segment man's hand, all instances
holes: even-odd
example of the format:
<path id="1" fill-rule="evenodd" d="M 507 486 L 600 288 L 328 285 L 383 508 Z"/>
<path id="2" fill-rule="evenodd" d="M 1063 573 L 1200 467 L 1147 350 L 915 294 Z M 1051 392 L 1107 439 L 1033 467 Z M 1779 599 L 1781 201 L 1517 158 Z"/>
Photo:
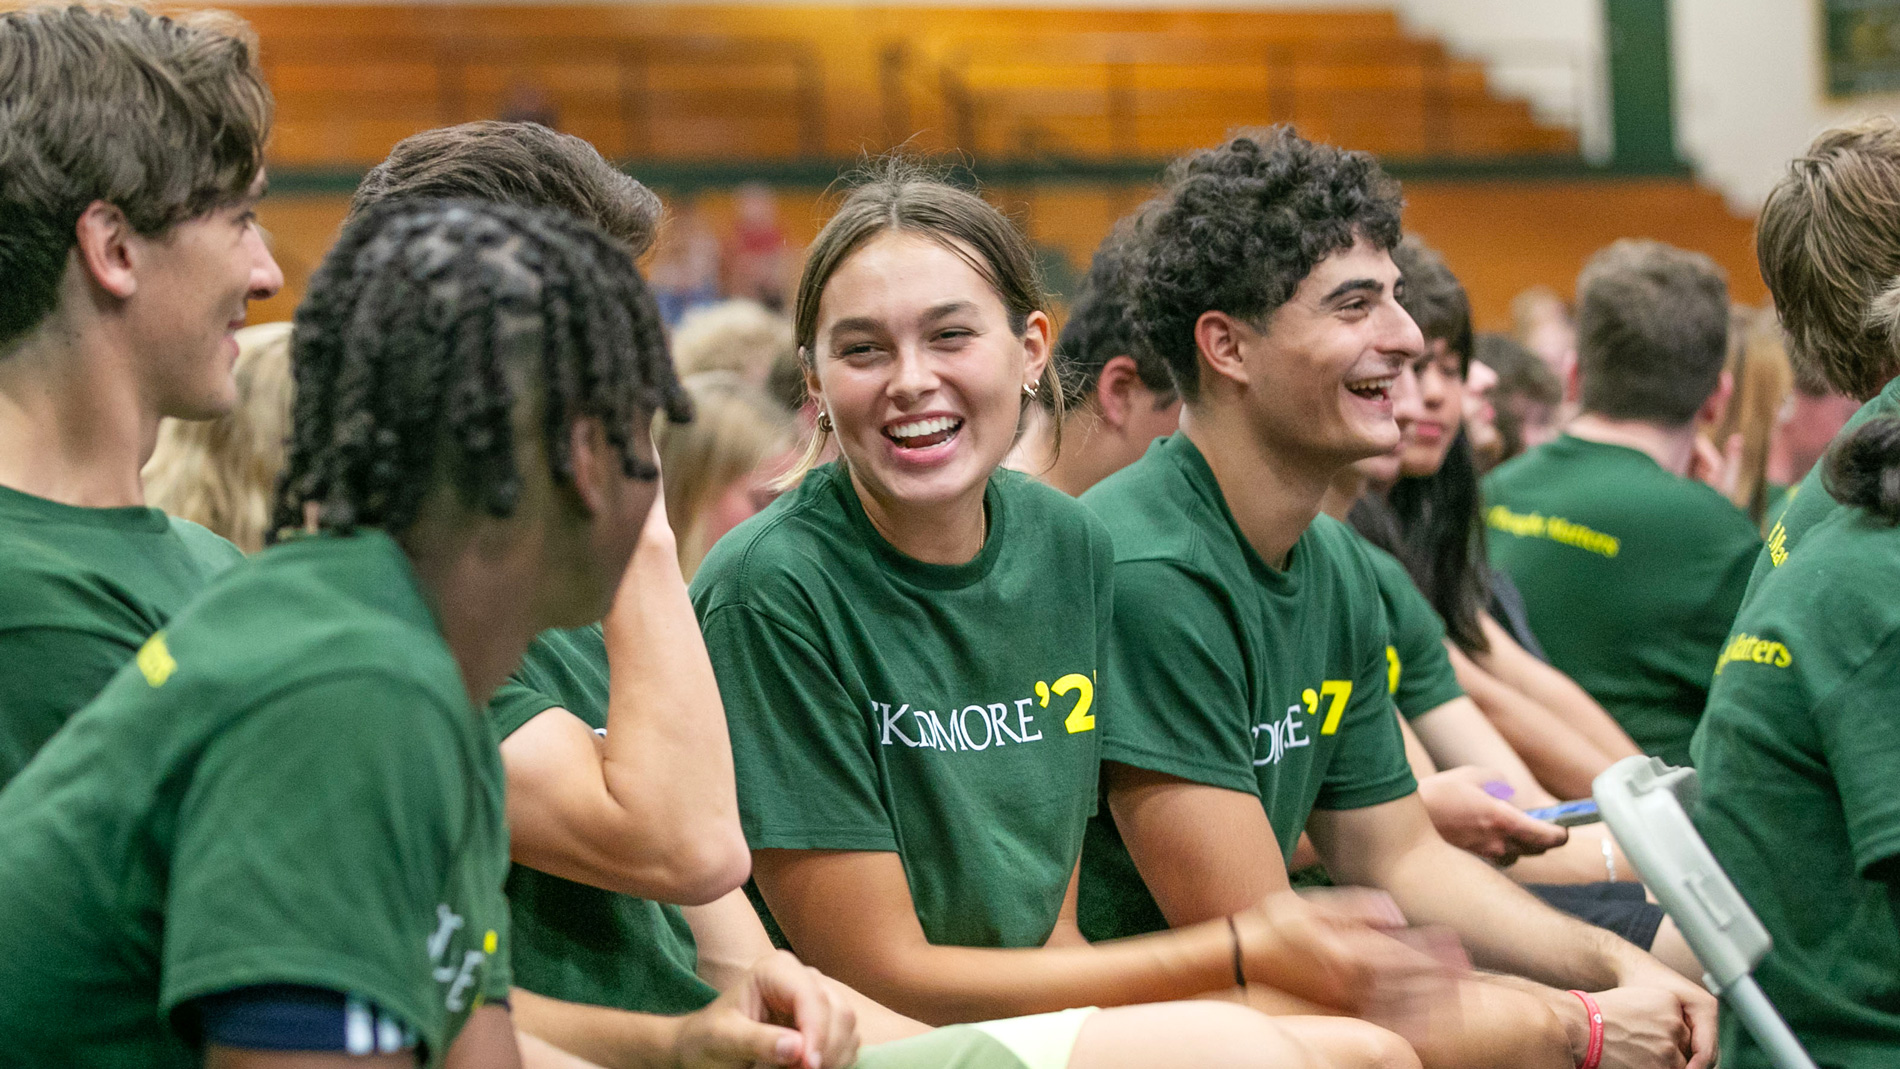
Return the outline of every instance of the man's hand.
<path id="1" fill-rule="evenodd" d="M 1367 1019 L 1405 1033 L 1408 1025 L 1428 1020 L 1433 1005 L 1455 997 L 1452 981 L 1462 965 L 1461 955 L 1450 936 L 1404 930 L 1404 918 L 1390 898 L 1383 893 L 1356 888 L 1342 888 L 1309 898 L 1290 892 L 1276 892 L 1234 917 L 1243 953 L 1243 968 L 1247 978 L 1321 1005 Z"/>
<path id="2" fill-rule="evenodd" d="M 1742 466 L 1744 439 L 1739 431 L 1730 436 L 1720 449 L 1712 441 L 1700 434 L 1695 436 L 1685 475 L 1689 479 L 1706 484 L 1726 497 L 1732 498 Z"/>
<path id="3" fill-rule="evenodd" d="M 1680 1000 L 1671 992 L 1654 987 L 1632 987 L 1617 988 L 1592 994 L 1603 1016 L 1604 1039 L 1601 1066 L 1605 1069 L 1682 1069 L 1687 1065 L 1706 1066 L 1708 1061 L 1690 1061 L 1693 1052 L 1691 1030 Z"/>
<path id="4" fill-rule="evenodd" d="M 1440 836 L 1449 843 L 1499 865 L 1508 865 L 1521 856 L 1533 856 L 1564 844 L 1569 836 L 1566 828 L 1533 819 L 1512 805 L 1488 793 L 1481 785 L 1488 781 L 1502 781 L 1500 774 L 1474 766 L 1465 766 L 1426 777 L 1419 784 L 1419 794 Z"/>
<path id="5" fill-rule="evenodd" d="M 705 1009 L 682 1019 L 673 1054 L 678 1069 L 747 1069 L 756 1065 L 798 1067 L 802 1069 L 838 1069 L 855 1061 L 859 1043 L 854 1012 L 817 971 L 806 967 L 790 954 L 780 951 L 757 962 L 744 977 Z"/>
<path id="6" fill-rule="evenodd" d="M 1709 992 L 1649 955 L 1631 947 L 1616 967 L 1620 987 L 1660 990 L 1670 995 L 1678 1004 L 1678 1010 L 1688 1033 L 1688 1040 L 1684 1047 L 1688 1060 L 1688 1069 L 1708 1069 L 1715 1064 L 1717 1051 L 1717 1001 Z M 1596 996 L 1601 1004 L 1603 996 Z"/>

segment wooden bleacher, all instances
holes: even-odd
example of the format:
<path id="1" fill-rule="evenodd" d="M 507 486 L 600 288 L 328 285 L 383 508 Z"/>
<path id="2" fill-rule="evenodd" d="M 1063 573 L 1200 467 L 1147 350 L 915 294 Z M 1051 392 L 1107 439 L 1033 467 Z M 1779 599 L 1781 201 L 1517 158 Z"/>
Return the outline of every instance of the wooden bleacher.
<path id="1" fill-rule="evenodd" d="M 1218 140 L 1234 127 L 1290 120 L 1307 136 L 1404 160 L 1576 159 L 1575 135 L 1536 124 L 1524 103 L 1496 98 L 1479 67 L 1448 55 L 1440 43 L 1408 35 L 1392 12 L 1360 8 L 1252 12 L 676 5 L 525 6 L 273 5 L 246 6 L 279 107 L 270 157 L 278 175 L 304 167 L 356 171 L 379 160 L 397 139 L 428 127 L 498 115 L 508 95 L 530 86 L 552 104 L 561 124 L 644 177 L 672 163 L 730 163 L 736 172 L 775 161 L 838 160 L 904 143 L 922 150 L 961 149 L 978 164 L 1055 159 L 1155 161 Z M 1728 268 L 1735 298 L 1756 303 L 1765 298 L 1751 259 L 1750 225 L 1688 179 L 1489 181 L 1407 181 L 1407 225 L 1440 247 L 1468 285 L 1480 326 L 1503 326 L 1513 294 L 1534 283 L 1569 292 L 1588 253 L 1619 236 L 1645 235 L 1707 252 Z M 986 193 L 1018 218 L 1035 240 L 1081 268 L 1104 233 L 1151 192 L 1139 182 L 991 186 Z M 284 294 L 253 309 L 253 321 L 287 318 L 344 212 L 345 196 L 271 196 L 262 212 L 290 281 Z M 780 192 L 782 219 L 795 246 L 810 240 L 828 208 L 818 189 L 828 178 Z M 700 202 L 717 224 L 729 211 L 726 196 L 713 189 Z"/>
<path id="2" fill-rule="evenodd" d="M 1216 140 L 1234 127 L 1290 121 L 1311 137 L 1397 157 L 1443 159 L 1576 153 L 1573 134 L 1536 124 L 1524 103 L 1493 97 L 1480 67 L 1449 57 L 1439 43 L 1407 36 L 1391 12 L 1377 10 L 1209 12 L 639 5 L 526 7 L 267 5 L 247 8 L 280 108 L 272 160 L 280 166 L 360 166 L 375 162 L 399 137 L 432 126 L 500 115 L 510 93 L 534 92 L 551 104 L 564 127 L 621 159 L 687 161 L 839 158 L 903 143 L 994 158 L 1159 158 Z"/>

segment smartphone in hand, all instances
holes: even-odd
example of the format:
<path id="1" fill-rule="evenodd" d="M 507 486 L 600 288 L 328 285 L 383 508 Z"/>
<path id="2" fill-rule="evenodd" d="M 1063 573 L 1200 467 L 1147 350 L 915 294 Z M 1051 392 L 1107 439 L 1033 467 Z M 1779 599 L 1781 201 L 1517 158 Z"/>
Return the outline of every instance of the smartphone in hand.
<path id="1" fill-rule="evenodd" d="M 1602 819 L 1596 802 L 1592 798 L 1562 803 L 1554 806 L 1528 810 L 1526 815 L 1536 819 L 1556 824 L 1564 827 L 1572 827 L 1598 822 Z"/>

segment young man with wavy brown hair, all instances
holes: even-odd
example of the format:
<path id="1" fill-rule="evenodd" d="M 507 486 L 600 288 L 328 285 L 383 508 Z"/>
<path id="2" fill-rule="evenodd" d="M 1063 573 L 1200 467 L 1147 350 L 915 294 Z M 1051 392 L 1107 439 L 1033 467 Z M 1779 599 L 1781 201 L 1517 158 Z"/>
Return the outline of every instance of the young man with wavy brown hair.
<path id="1" fill-rule="evenodd" d="M 145 507 L 140 477 L 162 417 L 209 418 L 236 402 L 234 332 L 244 324 L 247 302 L 275 294 L 283 279 L 254 222 L 273 107 L 248 28 L 231 16 L 207 15 L 175 20 L 139 10 L 44 6 L 7 13 L 0 21 L 0 290 L 0 527 L 0 660 L 0 782 L 9 781 L 72 713 L 92 698 L 141 645 L 240 552 L 205 529 Z"/>

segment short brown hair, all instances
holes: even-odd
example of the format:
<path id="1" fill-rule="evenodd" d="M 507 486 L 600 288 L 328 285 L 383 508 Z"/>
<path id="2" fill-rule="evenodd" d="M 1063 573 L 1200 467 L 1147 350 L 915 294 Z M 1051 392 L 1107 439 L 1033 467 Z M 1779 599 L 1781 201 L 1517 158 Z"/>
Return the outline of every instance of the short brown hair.
<path id="1" fill-rule="evenodd" d="M 1821 383 L 1864 401 L 1900 372 L 1900 361 L 1885 323 L 1869 322 L 1871 301 L 1900 276 L 1900 126 L 1885 117 L 1826 131 L 1789 165 L 1788 172 L 1769 194 L 1759 217 L 1756 242 L 1758 263 L 1791 341 L 1790 355 L 1800 382 L 1813 394 Z"/>
<path id="2" fill-rule="evenodd" d="M 1578 279 L 1578 357 L 1583 409 L 1609 418 L 1652 421 L 1671 426 L 1687 424 L 1716 388 L 1726 359 L 1729 322 L 1728 292 L 1722 272 L 1707 256 L 1646 239 L 1623 239 L 1596 253 L 1585 266 Z"/>
<path id="3" fill-rule="evenodd" d="M 0 16 L 0 293 L 0 346 L 7 346 L 52 313 L 79 217 L 95 201 L 118 207 L 135 231 L 149 237 L 244 196 L 261 168 L 274 105 L 257 64 L 255 39 L 246 23 L 226 13 L 205 12 L 174 20 L 135 8 L 90 8 L 75 6 L 35 6 Z"/>
<path id="4" fill-rule="evenodd" d="M 1047 309 L 1048 302 L 1035 256 L 1025 236 L 1001 211 L 977 195 L 938 178 L 918 162 L 896 156 L 876 162 L 855 178 L 858 182 L 809 248 L 794 302 L 794 333 L 803 367 L 815 366 L 814 346 L 821 297 L 832 276 L 855 252 L 882 233 L 897 231 L 921 235 L 955 253 L 992 286 L 1005 308 L 1009 328 L 1018 338 L 1024 335 L 1030 313 Z M 1059 448 L 1062 386 L 1055 358 L 1046 365 L 1036 393 L 1056 398 L 1056 440 Z M 803 459 L 779 481 L 781 486 L 797 483 L 822 453 L 826 434 L 821 430 L 810 439 Z"/>
<path id="5" fill-rule="evenodd" d="M 420 132 L 397 143 L 387 158 L 367 173 L 352 197 L 348 218 L 352 220 L 373 205 L 395 198 L 465 198 L 526 207 L 559 209 L 592 223 L 626 245 L 636 258 L 652 244 L 658 229 L 662 203 L 650 189 L 610 164 L 587 141 L 532 122 L 478 121 Z"/>

